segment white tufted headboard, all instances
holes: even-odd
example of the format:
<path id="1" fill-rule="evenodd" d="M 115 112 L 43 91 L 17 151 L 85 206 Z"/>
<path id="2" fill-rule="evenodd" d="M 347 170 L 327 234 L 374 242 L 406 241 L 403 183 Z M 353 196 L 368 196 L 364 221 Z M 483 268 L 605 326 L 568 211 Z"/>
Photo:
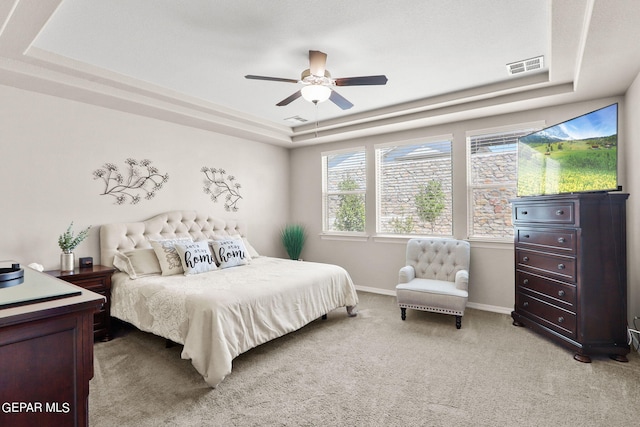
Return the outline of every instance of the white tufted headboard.
<path id="1" fill-rule="evenodd" d="M 210 239 L 215 236 L 236 235 L 246 236 L 246 228 L 244 224 L 233 220 L 224 220 L 194 211 L 170 211 L 155 216 L 149 219 L 139 222 L 105 224 L 100 227 L 100 242 L 101 264 L 111 267 L 116 252 L 134 249 L 152 247 L 148 239 L 162 239 L 178 237 L 191 237 L 194 241 Z"/>

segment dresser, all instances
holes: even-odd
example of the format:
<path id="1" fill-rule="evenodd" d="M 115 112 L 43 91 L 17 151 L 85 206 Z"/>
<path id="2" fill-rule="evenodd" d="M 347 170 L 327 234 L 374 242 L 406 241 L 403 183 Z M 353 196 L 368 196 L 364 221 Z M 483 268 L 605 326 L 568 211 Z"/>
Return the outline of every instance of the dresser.
<path id="1" fill-rule="evenodd" d="M 93 315 L 104 304 L 104 298 L 100 295 L 25 267 L 24 272 L 24 282 L 13 287 L 0 289 L 0 426 L 88 426 L 89 381 L 93 376 Z"/>
<path id="2" fill-rule="evenodd" d="M 528 197 L 512 200 L 515 250 L 515 306 L 512 315 L 514 325 L 527 327 L 574 351 L 576 360 L 589 363 L 592 355 L 608 355 L 617 361 L 626 361 L 630 349 L 627 343 L 626 262 L 626 220 L 625 207 L 628 194 L 616 193 L 587 193 L 579 194 Z"/>
<path id="3" fill-rule="evenodd" d="M 116 269 L 99 265 L 83 268 L 77 268 L 72 271 L 49 270 L 44 272 L 53 276 L 86 289 L 88 289 L 105 297 L 106 301 L 101 310 L 95 313 L 93 326 L 94 332 L 94 338 L 97 340 L 107 341 L 111 339 L 110 332 L 110 304 L 111 282 L 111 276 Z"/>

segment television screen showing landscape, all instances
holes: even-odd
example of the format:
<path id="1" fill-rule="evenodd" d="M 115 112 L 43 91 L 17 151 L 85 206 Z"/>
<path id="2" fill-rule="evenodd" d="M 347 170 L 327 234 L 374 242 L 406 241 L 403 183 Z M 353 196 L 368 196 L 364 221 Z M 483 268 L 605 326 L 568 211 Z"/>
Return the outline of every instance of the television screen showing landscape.
<path id="1" fill-rule="evenodd" d="M 617 189 L 617 103 L 598 110 L 519 138 L 518 151 L 517 196 L 525 196 L 585 192 L 611 191 Z"/>

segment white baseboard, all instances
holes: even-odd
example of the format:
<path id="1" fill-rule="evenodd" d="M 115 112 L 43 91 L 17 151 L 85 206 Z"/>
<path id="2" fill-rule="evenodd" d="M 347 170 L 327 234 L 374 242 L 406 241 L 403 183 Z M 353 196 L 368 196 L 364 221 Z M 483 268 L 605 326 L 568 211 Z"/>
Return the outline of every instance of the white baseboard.
<path id="1" fill-rule="evenodd" d="M 475 309 L 503 314 L 511 314 L 513 308 L 511 308 L 476 303 L 468 302 L 467 307 Z M 378 294 L 390 296 L 396 296 L 395 290 L 384 289 L 355 285 L 356 290 Z"/>
<path id="2" fill-rule="evenodd" d="M 506 314 L 510 315 L 513 310 L 513 307 L 505 307 L 490 305 L 471 302 L 467 302 L 467 307 L 484 311 L 492 312 L 502 314 Z"/>
<path id="3" fill-rule="evenodd" d="M 377 288 L 355 285 L 356 290 L 378 294 L 390 296 L 396 296 L 395 290 L 390 290 Z"/>

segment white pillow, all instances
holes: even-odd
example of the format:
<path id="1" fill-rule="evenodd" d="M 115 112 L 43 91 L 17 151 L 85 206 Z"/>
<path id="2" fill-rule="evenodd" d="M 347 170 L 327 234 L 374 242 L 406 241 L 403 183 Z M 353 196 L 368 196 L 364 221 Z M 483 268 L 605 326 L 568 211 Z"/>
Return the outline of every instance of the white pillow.
<path id="1" fill-rule="evenodd" d="M 235 235 L 217 236 L 217 235 L 212 237 L 212 240 L 219 240 L 238 239 L 242 240 L 246 249 L 246 253 L 248 261 L 251 261 L 252 258 L 256 258 L 260 257 L 260 256 L 256 249 L 249 243 L 248 239 L 238 234 L 233 234 Z"/>
<path id="2" fill-rule="evenodd" d="M 127 273 L 131 279 L 157 274 L 161 274 L 162 270 L 155 252 L 152 248 L 146 248 L 142 249 L 135 249 L 122 252 L 117 252 L 114 257 L 113 265 L 119 270 Z"/>
<path id="3" fill-rule="evenodd" d="M 215 259 L 209 248 L 208 242 L 203 241 L 184 244 L 176 244 L 175 247 L 180 257 L 181 263 L 184 270 L 184 275 L 189 275 L 202 273 L 215 270 L 217 269 Z"/>
<path id="4" fill-rule="evenodd" d="M 219 267 L 222 268 L 226 268 L 236 266 L 249 264 L 250 258 L 242 239 L 230 238 L 220 240 L 215 239 L 210 242 Z"/>
<path id="5" fill-rule="evenodd" d="M 159 262 L 163 276 L 179 274 L 184 272 L 180 258 L 180 257 L 175 248 L 175 244 L 183 244 L 192 243 L 192 238 L 173 238 L 175 239 L 154 240 L 150 240 L 151 245 L 154 250 Z"/>

